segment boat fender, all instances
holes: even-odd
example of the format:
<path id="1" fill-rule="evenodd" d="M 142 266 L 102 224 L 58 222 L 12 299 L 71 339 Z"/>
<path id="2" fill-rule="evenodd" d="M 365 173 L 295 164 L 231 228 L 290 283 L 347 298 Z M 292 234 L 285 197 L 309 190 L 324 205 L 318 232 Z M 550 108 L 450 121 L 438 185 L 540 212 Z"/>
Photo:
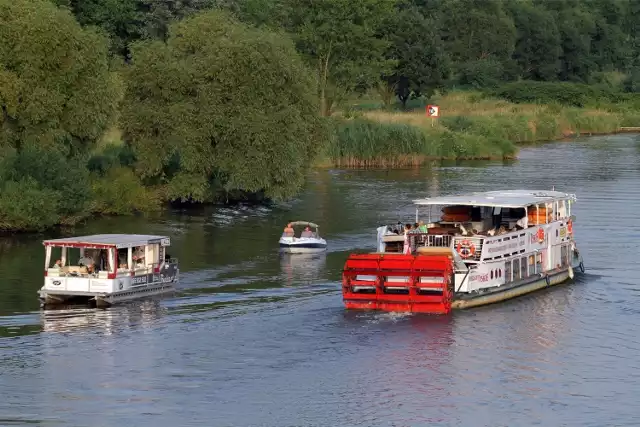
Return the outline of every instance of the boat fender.
<path id="1" fill-rule="evenodd" d="M 573 268 L 570 265 L 568 268 L 568 274 L 571 280 L 572 279 L 573 279 L 575 275 L 574 272 Z"/>
<path id="2" fill-rule="evenodd" d="M 550 286 L 550 280 L 549 275 L 546 275 L 545 278 L 547 286 Z"/>
<path id="3" fill-rule="evenodd" d="M 582 273 L 584 273 L 584 271 L 585 271 L 583 262 L 581 261 L 579 265 L 579 268 Z"/>

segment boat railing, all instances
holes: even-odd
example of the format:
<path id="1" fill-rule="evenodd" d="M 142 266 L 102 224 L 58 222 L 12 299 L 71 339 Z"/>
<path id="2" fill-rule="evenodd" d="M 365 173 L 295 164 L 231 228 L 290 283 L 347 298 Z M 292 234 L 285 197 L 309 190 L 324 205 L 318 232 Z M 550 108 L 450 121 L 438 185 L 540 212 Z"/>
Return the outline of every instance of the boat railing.
<path id="1" fill-rule="evenodd" d="M 451 247 L 451 244 L 453 236 L 445 234 L 441 235 L 432 234 L 424 233 L 409 233 L 409 240 L 412 250 L 416 250 L 420 247 Z"/>

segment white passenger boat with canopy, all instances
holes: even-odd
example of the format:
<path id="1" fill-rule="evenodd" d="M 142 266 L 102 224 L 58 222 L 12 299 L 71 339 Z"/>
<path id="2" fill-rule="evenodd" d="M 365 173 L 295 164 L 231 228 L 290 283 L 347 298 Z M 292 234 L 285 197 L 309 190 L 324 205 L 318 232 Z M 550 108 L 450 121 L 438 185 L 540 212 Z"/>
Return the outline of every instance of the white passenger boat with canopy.
<path id="1" fill-rule="evenodd" d="M 292 221 L 287 224 L 279 240 L 280 251 L 287 253 L 316 253 L 325 251 L 327 248 L 327 241 L 319 236 L 319 226 L 313 222 L 303 221 Z M 300 231 L 296 237 L 295 227 L 299 227 Z"/>
<path id="2" fill-rule="evenodd" d="M 44 286 L 38 291 L 42 306 L 75 302 L 88 302 L 99 307 L 105 307 L 117 303 L 172 292 L 179 275 L 178 261 L 165 252 L 170 245 L 170 238 L 166 236 L 117 234 L 102 234 L 49 240 L 44 240 L 45 252 L 45 273 Z"/>
<path id="3" fill-rule="evenodd" d="M 495 191 L 413 200 L 416 207 L 415 223 L 409 229 L 399 230 L 386 226 L 378 229 L 378 252 L 374 254 L 349 256 L 343 272 L 343 296 L 347 308 L 374 308 L 391 311 L 409 311 L 445 313 L 454 308 L 465 308 L 497 302 L 563 282 L 574 277 L 575 271 L 584 272 L 583 260 L 576 247 L 573 231 L 574 215 L 570 212 L 576 195 L 555 191 L 514 190 L 510 191 Z"/>

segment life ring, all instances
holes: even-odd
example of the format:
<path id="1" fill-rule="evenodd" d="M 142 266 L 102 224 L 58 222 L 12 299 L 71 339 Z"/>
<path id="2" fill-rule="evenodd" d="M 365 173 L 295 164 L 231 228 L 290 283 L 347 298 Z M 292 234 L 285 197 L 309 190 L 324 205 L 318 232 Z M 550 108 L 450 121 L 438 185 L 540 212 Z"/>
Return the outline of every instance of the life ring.
<path id="1" fill-rule="evenodd" d="M 567 229 L 568 233 L 572 234 L 572 221 L 570 218 L 567 223 Z"/>
<path id="2" fill-rule="evenodd" d="M 473 257 L 476 251 L 475 245 L 470 241 L 468 240 L 463 240 L 458 242 L 456 246 L 456 250 L 461 257 L 466 259 L 467 258 Z"/>

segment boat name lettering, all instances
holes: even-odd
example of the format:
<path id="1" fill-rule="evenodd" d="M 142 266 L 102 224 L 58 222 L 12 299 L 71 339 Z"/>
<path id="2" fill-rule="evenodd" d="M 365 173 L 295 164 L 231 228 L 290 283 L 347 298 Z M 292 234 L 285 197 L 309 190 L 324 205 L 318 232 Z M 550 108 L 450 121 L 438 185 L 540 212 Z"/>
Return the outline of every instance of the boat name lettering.
<path id="1" fill-rule="evenodd" d="M 525 240 L 521 238 L 516 241 L 511 241 L 500 246 L 492 247 L 488 249 L 489 254 L 490 253 L 501 252 L 510 249 L 514 249 L 520 246 L 524 246 L 526 245 L 526 241 Z"/>
<path id="2" fill-rule="evenodd" d="M 489 281 L 489 273 L 484 273 L 486 274 L 478 274 L 470 276 L 470 281 L 472 282 L 476 281 L 481 282 L 485 282 Z"/>
<path id="3" fill-rule="evenodd" d="M 52 283 L 54 286 L 57 286 L 61 285 L 61 281 L 59 280 L 53 280 Z"/>
<path id="4" fill-rule="evenodd" d="M 148 283 L 147 282 L 147 276 L 140 276 L 136 277 L 133 277 L 132 282 L 133 285 L 144 284 Z"/>

